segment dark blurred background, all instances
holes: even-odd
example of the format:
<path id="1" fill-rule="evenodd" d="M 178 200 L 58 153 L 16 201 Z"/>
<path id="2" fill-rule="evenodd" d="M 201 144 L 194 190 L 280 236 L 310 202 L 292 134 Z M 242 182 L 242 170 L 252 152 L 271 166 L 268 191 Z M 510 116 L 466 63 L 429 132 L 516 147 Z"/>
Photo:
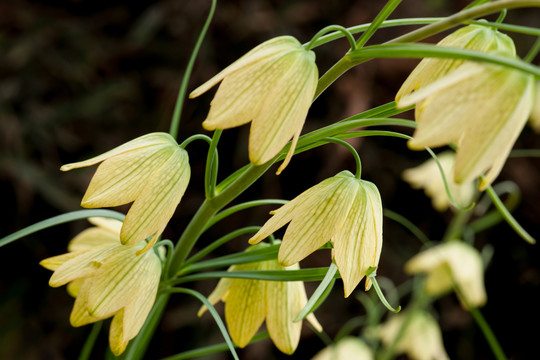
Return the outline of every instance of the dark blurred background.
<path id="1" fill-rule="evenodd" d="M 141 2 L 118 1 L 52 0 L 44 1 L 0 0 L 0 187 L 3 210 L 0 225 L 0 238 L 48 217 L 75 210 L 95 169 L 59 172 L 60 165 L 89 158 L 146 133 L 156 131 L 167 132 L 180 81 L 198 33 L 209 11 L 209 0 L 165 0 Z M 91 327 L 72 328 L 68 321 L 73 301 L 64 289 L 51 289 L 47 284 L 51 273 L 38 265 L 39 260 L 66 252 L 67 241 L 90 224 L 83 220 L 44 230 L 0 249 L 0 359 L 75 359 Z M 190 91 L 262 41 L 287 33 L 306 43 L 322 27 L 333 24 L 350 26 L 371 21 L 385 3 L 381 1 L 230 0 L 218 2 L 216 13 L 196 63 L 189 87 Z M 485 275 L 489 301 L 482 311 L 509 356 L 514 359 L 537 359 L 540 271 L 538 246 L 527 245 L 504 223 L 477 235 L 476 246 L 493 245 L 494 255 Z M 385 207 L 403 215 L 420 227 L 433 240 L 441 239 L 452 212 L 436 213 L 422 192 L 410 189 L 400 178 L 401 171 L 427 160 L 427 153 L 408 151 L 403 140 L 382 138 L 367 138 L 353 141 L 363 160 L 363 177 L 378 184 Z M 348 72 L 315 102 L 304 128 L 305 132 L 390 101 L 417 60 L 386 60 L 371 61 Z M 295 156 L 280 178 L 270 171 L 237 201 L 267 197 L 290 199 L 311 186 L 343 169 L 355 170 L 352 157 L 334 144 Z M 197 319 L 198 301 L 179 294 L 170 303 L 146 358 L 157 359 L 190 349 L 224 341 L 210 316 Z M 435 303 L 449 356 L 454 359 L 489 359 L 494 358 L 470 315 L 461 308 L 455 296 L 448 295 Z M 524 196 L 514 214 L 523 226 L 538 238 L 539 189 L 540 169 L 538 160 L 531 158 L 511 158 L 498 179 L 516 181 Z M 420 249 L 421 244 L 396 222 L 385 219 L 383 252 L 378 273 L 398 285 L 409 279 L 402 271 L 403 263 Z M 188 147 L 193 176 L 187 192 L 164 236 L 176 240 L 204 197 L 202 183 L 207 144 L 194 143 Z M 316 313 L 331 338 L 349 318 L 366 313 L 354 295 L 344 300 L 339 280 L 328 300 Z M 224 132 L 220 145 L 220 179 L 246 163 L 248 126 Z M 241 359 L 308 359 L 325 346 L 307 327 L 297 352 L 291 358 L 278 352 L 267 339 L 240 352 Z M 439 0 L 405 0 L 390 18 L 444 16 L 462 9 L 469 1 Z M 200 132 L 214 90 L 185 104 L 180 127 L 180 140 Z M 262 207 L 241 214 L 209 230 L 201 240 L 201 246 L 238 227 L 263 223 L 272 207 Z M 315 49 L 321 74 L 347 50 L 347 41 L 341 40 Z M 540 25 L 540 9 L 510 11 L 506 22 L 531 26 Z M 515 148 L 539 148 L 539 136 L 526 126 Z M 379 30 L 369 43 L 384 42 L 413 27 Z M 214 256 L 229 254 L 247 248 L 247 238 L 240 238 L 219 249 Z M 307 258 L 301 266 L 328 266 L 330 254 L 323 252 Z M 535 39 L 513 34 L 520 55 L 525 54 Z M 107 344 L 107 332 L 102 330 L 92 359 L 101 359 Z M 208 295 L 217 282 L 208 281 L 189 285 Z M 228 359 L 226 352 L 208 359 Z M 317 283 L 308 283 L 308 292 L 312 292 Z"/>

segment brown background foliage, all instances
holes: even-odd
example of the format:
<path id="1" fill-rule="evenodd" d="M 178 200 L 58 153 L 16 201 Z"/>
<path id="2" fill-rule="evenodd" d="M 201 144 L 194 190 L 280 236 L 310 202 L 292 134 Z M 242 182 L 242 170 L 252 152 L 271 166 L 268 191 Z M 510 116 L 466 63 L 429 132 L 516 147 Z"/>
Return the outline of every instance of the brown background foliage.
<path id="1" fill-rule="evenodd" d="M 79 202 L 94 170 L 85 169 L 63 174 L 58 170 L 61 164 L 78 161 L 103 152 L 147 132 L 167 131 L 178 89 L 190 52 L 208 11 L 209 1 L 190 0 L 128 1 L 9 0 L 0 2 L 0 188 L 3 212 L 0 222 L 0 237 L 49 217 L 79 209 Z M 0 249 L 0 359 L 75 359 L 91 327 L 71 328 L 68 321 L 73 301 L 63 289 L 50 289 L 47 284 L 50 272 L 37 265 L 41 259 L 65 252 L 68 240 L 89 225 L 81 220 L 37 233 Z M 304 42 L 327 24 L 350 26 L 371 21 L 384 3 L 376 1 L 278 0 L 220 0 L 215 17 L 198 58 L 189 86 L 191 90 L 259 43 L 277 35 L 290 34 Z M 531 359 L 536 353 L 540 275 L 538 246 L 527 245 L 503 223 L 478 235 L 476 245 L 493 247 L 494 255 L 485 275 L 489 300 L 483 312 L 508 355 L 515 359 Z M 437 214 L 421 191 L 412 190 L 399 178 L 402 171 L 427 159 L 427 154 L 408 151 L 403 141 L 383 138 L 368 138 L 353 141 L 363 159 L 363 175 L 380 188 L 384 206 L 406 216 L 434 240 L 441 238 L 452 212 Z M 417 60 L 375 60 L 353 69 L 336 82 L 313 106 L 306 124 L 305 132 L 393 100 L 393 96 Z M 355 169 L 349 153 L 332 144 L 297 156 L 279 178 L 269 172 L 238 200 L 268 197 L 290 199 L 317 182 L 344 169 Z M 178 295 L 170 304 L 146 358 L 155 359 L 223 341 L 210 315 L 198 320 L 195 314 L 199 305 L 194 299 Z M 461 309 L 454 295 L 448 295 L 435 303 L 449 356 L 458 359 L 489 359 L 493 356 L 470 315 Z M 519 185 L 524 196 L 514 215 L 534 235 L 538 236 L 539 161 L 532 158 L 511 158 L 498 180 L 512 180 Z M 383 251 L 379 273 L 399 285 L 409 278 L 402 272 L 403 263 L 420 249 L 420 243 L 398 224 L 386 219 Z M 195 142 L 189 148 L 193 176 L 187 193 L 164 236 L 175 240 L 203 198 L 202 178 L 207 145 Z M 329 336 L 334 336 L 348 319 L 366 312 L 354 295 L 344 300 L 339 282 L 326 303 L 316 313 Z M 220 143 L 220 178 L 246 163 L 247 126 L 225 132 Z M 308 359 L 325 345 L 307 329 L 293 358 L 281 354 L 266 340 L 240 352 L 242 359 Z M 444 16 L 463 8 L 469 1 L 434 1 L 406 0 L 390 18 Z M 185 103 L 180 132 L 181 139 L 203 131 L 200 125 L 206 114 L 212 93 Z M 208 232 L 201 240 L 201 246 L 240 226 L 263 224 L 271 207 L 262 207 L 235 217 Z M 321 74 L 348 49 L 345 39 L 316 49 L 317 61 Z M 540 11 L 510 11 L 507 22 L 533 26 L 540 24 Z M 515 148 L 539 148 L 539 136 L 526 127 Z M 394 28 L 377 31 L 370 44 L 388 40 L 402 33 L 407 28 Z M 218 250 L 215 256 L 242 250 L 248 245 L 243 237 Z M 330 259 L 327 252 L 309 257 L 302 266 L 327 266 Z M 520 54 L 524 54 L 535 39 L 514 35 Z M 99 359 L 106 348 L 106 334 L 102 331 L 93 358 Z M 207 295 L 216 282 L 208 281 L 190 285 Z M 225 359 L 229 356 L 221 353 L 208 359 Z"/>

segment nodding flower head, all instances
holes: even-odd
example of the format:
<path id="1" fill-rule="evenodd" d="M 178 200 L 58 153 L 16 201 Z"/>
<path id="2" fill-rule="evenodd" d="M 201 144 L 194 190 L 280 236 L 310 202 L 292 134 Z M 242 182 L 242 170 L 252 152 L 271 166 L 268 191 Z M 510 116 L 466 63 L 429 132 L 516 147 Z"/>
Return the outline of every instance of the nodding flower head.
<path id="1" fill-rule="evenodd" d="M 269 281 L 245 279 L 222 278 L 215 289 L 208 297 L 209 301 L 214 304 L 221 300 L 225 303 L 225 318 L 232 340 L 240 347 L 245 347 L 250 341 L 265 320 L 270 337 L 279 350 L 287 354 L 292 354 L 297 347 L 300 339 L 301 323 L 293 321 L 307 302 L 304 284 L 299 281 Z M 275 259 L 261 262 L 234 265 L 227 271 L 280 270 L 300 269 L 298 265 L 287 268 L 281 267 Z M 310 314 L 307 319 L 315 328 L 321 331 L 321 327 L 314 315 Z M 263 243 L 252 247 L 246 251 L 251 251 L 268 245 Z M 199 317 L 207 309 L 204 305 L 199 312 Z"/>
<path id="2" fill-rule="evenodd" d="M 313 51 L 307 50 L 292 36 L 281 36 L 267 41 L 259 45 L 192 92 L 190 98 L 196 97 L 204 93 L 219 82 L 222 82 L 211 103 L 209 114 L 203 123 L 203 127 L 208 130 L 233 128 L 251 122 L 249 141 L 249 160 L 255 165 L 264 164 L 276 156 L 292 138 L 292 143 L 285 160 L 278 170 L 278 174 L 286 167 L 293 153 L 315 93 L 318 79 L 318 72 L 315 62 L 315 55 Z"/>
<path id="3" fill-rule="evenodd" d="M 109 340 L 111 351 L 118 356 L 124 351 L 129 341 L 137 335 L 153 305 L 157 293 L 161 272 L 161 261 L 154 251 L 148 251 L 141 255 L 136 255 L 144 246 L 144 242 L 131 245 L 121 245 L 119 233 L 121 222 L 99 218 L 91 220 L 98 226 L 84 231 L 71 241 L 69 246 L 70 252 L 65 254 L 45 259 L 40 262 L 42 266 L 54 272 L 49 281 L 50 286 L 57 287 L 68 284 L 68 292 L 76 298 L 70 318 L 71 324 L 76 327 L 113 317 L 110 328 Z"/>
<path id="4" fill-rule="evenodd" d="M 90 166 L 101 162 L 94 175 L 82 200 L 81 205 L 88 208 L 107 207 L 117 206 L 133 202 L 123 224 L 120 235 L 122 244 L 131 245 L 153 236 L 141 252 L 146 251 L 156 242 L 170 220 L 186 189 L 190 178 L 190 171 L 188 155 L 168 133 L 152 133 L 133 140 L 103 154 L 88 160 L 62 166 L 60 170 L 65 171 L 77 168 Z"/>
<path id="5" fill-rule="evenodd" d="M 490 185 L 500 172 L 512 147 L 524 126 L 531 112 L 535 90 L 534 76 L 506 67 L 491 64 L 460 60 L 427 58 L 421 61 L 404 83 L 396 96 L 397 107 L 405 107 L 416 103 L 415 117 L 418 126 L 408 144 L 411 149 L 422 150 L 426 147 L 436 147 L 453 143 L 457 145 L 454 179 L 458 183 L 471 181 L 487 172 L 478 187 L 483 190 Z M 443 46 L 469 49 L 512 58 L 516 57 L 515 47 L 511 39 L 493 28 L 479 25 L 471 25 L 457 31 L 441 41 L 438 45 Z"/>
<path id="6" fill-rule="evenodd" d="M 252 245 L 259 242 L 289 222 L 278 255 L 278 259 L 282 265 L 287 266 L 297 263 L 329 241 L 333 244 L 333 256 L 344 283 L 344 293 L 347 298 L 362 279 L 370 267 L 377 267 L 382 247 L 382 206 L 378 189 L 372 182 L 356 179 L 349 171 L 344 171 L 310 188 L 280 208 L 272 212 L 273 216 L 263 226 L 249 241 Z M 366 279 L 365 290 L 371 288 L 371 279 Z"/>

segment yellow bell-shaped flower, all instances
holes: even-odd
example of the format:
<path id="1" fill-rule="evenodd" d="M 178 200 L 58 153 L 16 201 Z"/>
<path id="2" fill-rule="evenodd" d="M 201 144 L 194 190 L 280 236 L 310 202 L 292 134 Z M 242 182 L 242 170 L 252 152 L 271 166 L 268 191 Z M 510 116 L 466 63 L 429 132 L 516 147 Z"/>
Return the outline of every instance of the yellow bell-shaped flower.
<path id="1" fill-rule="evenodd" d="M 322 350 L 315 355 L 311 360 L 374 360 L 374 354 L 366 343 L 357 337 L 348 336 L 338 341 L 337 343 L 327 347 Z"/>
<path id="2" fill-rule="evenodd" d="M 430 197 L 434 208 L 438 211 L 442 212 L 448 209 L 451 203 L 446 192 L 445 185 L 441 175 L 437 163 L 431 158 L 424 163 L 418 166 L 404 171 L 402 175 L 403 179 L 409 183 L 413 189 L 424 189 L 426 195 Z M 472 202 L 475 192 L 474 182 L 466 182 L 461 184 L 457 184 L 450 175 L 454 173 L 455 153 L 447 151 L 437 155 L 440 164 L 445 174 L 451 194 L 459 205 L 466 206 Z"/>
<path id="3" fill-rule="evenodd" d="M 54 272 L 49 282 L 50 286 L 57 287 L 67 284 L 69 293 L 76 298 L 70 318 L 71 324 L 76 327 L 113 317 L 110 329 L 109 340 L 111 351 L 118 356 L 124 351 L 129 341 L 137 335 L 153 305 L 158 288 L 161 272 L 161 261 L 154 251 L 148 251 L 141 255 L 136 254 L 144 247 L 143 242 L 132 245 L 122 245 L 119 238 L 120 222 L 114 220 L 95 219 L 91 220 L 99 227 L 86 230 L 71 241 L 69 247 L 69 253 L 45 259 L 40 262 L 42 266 Z"/>
<path id="4" fill-rule="evenodd" d="M 406 353 L 411 360 L 447 360 L 449 358 L 444 348 L 441 331 L 437 323 L 429 313 L 417 309 L 414 313 L 410 314 L 403 312 L 391 316 L 388 321 L 379 326 L 377 332 L 384 345 L 389 346 L 393 343 L 396 336 L 400 336 L 394 348 L 397 355 L 398 354 Z M 405 319 L 410 316 L 409 322 L 405 323 Z M 402 334 L 401 327 L 406 326 Z"/>
<path id="5" fill-rule="evenodd" d="M 180 201 L 187 187 L 190 177 L 190 171 L 188 155 L 168 133 L 152 133 L 137 138 L 103 154 L 88 160 L 62 166 L 61 171 L 67 171 L 77 168 L 89 166 L 102 162 L 97 169 L 82 200 L 81 205 L 88 208 L 109 207 L 117 206 L 133 202 L 123 224 L 120 236 L 122 244 L 131 245 L 144 240 L 150 236 L 153 237 L 141 251 L 145 251 L 151 247 L 162 233 Z"/>
<path id="6" fill-rule="evenodd" d="M 273 216 L 263 226 L 249 241 L 252 244 L 258 243 L 289 222 L 278 255 L 279 262 L 284 266 L 290 266 L 300 261 L 329 241 L 333 244 L 333 257 L 343 280 L 345 297 L 348 297 L 365 275 L 369 267 L 377 267 L 382 247 L 382 206 L 379 192 L 375 185 L 367 181 L 356 179 L 349 171 L 344 171 L 307 190 L 280 208 L 272 212 Z M 366 279 L 365 287 L 367 291 L 371 286 L 371 280 Z"/>
<path id="7" fill-rule="evenodd" d="M 284 353 L 291 354 L 295 351 L 299 343 L 302 323 L 293 321 L 308 301 L 303 283 L 299 281 L 271 281 L 244 279 L 222 278 L 213 292 L 209 295 L 208 299 L 213 305 L 222 300 L 225 304 L 225 318 L 230 335 L 235 344 L 242 348 L 247 345 L 265 320 L 270 337 L 277 348 Z M 230 267 L 228 271 L 281 270 L 299 269 L 298 265 L 286 268 L 280 266 L 275 259 L 261 262 L 235 265 Z M 323 330 L 313 314 L 309 314 L 307 319 L 317 330 Z M 268 244 L 260 244 L 247 250 L 250 251 Z M 203 314 L 207 307 L 203 306 L 199 312 L 199 317 Z"/>
<path id="8" fill-rule="evenodd" d="M 318 79 L 318 72 L 315 62 L 315 55 L 313 51 L 307 50 L 292 36 L 281 36 L 267 41 L 256 47 L 201 86 L 191 92 L 190 98 L 194 98 L 204 93 L 221 81 L 217 92 L 211 103 L 209 114 L 203 123 L 203 127 L 208 130 L 233 128 L 251 122 L 249 142 L 249 160 L 255 165 L 264 164 L 280 152 L 292 137 L 292 144 L 285 160 L 278 170 L 278 174 L 284 169 L 290 160 L 314 96 Z"/>
<path id="9" fill-rule="evenodd" d="M 402 86 L 396 97 L 397 107 L 405 107 L 416 103 L 415 117 L 418 125 L 408 145 L 411 149 L 422 150 L 426 147 L 437 147 L 452 143 L 458 145 L 454 175 L 456 183 L 461 183 L 471 181 L 487 172 L 478 187 L 482 190 L 492 183 L 501 170 L 509 153 L 526 122 L 531 111 L 535 91 L 534 76 L 509 68 L 490 64 L 467 61 L 429 58 L 422 60 Z M 478 25 L 471 25 L 457 31 L 437 45 L 475 50 L 510 57 L 516 57 L 514 44 L 509 37 L 492 28 Z"/>
<path id="10" fill-rule="evenodd" d="M 416 255 L 405 264 L 405 271 L 410 274 L 425 273 L 427 274 L 425 285 L 427 293 L 434 296 L 439 296 L 447 293 L 458 287 L 459 291 L 457 293 L 458 297 L 461 301 L 463 306 L 467 309 L 467 304 L 477 307 L 483 306 L 486 303 L 487 297 L 484 284 L 484 269 L 482 259 L 480 253 L 473 247 L 461 241 L 451 241 L 435 246 Z"/>

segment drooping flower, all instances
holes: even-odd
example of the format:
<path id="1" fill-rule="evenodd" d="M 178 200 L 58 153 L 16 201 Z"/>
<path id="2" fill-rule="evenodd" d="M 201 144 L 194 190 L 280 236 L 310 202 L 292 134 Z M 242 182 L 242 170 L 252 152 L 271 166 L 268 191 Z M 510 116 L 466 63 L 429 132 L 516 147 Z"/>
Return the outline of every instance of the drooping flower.
<path id="1" fill-rule="evenodd" d="M 338 341 L 337 343 L 327 347 L 322 350 L 315 355 L 311 360 L 373 360 L 374 356 L 368 345 L 360 339 L 356 337 L 348 336 Z"/>
<path id="2" fill-rule="evenodd" d="M 213 292 L 209 295 L 208 299 L 213 305 L 222 300 L 225 304 L 225 318 L 231 338 L 241 348 L 247 345 L 265 320 L 270 337 L 277 348 L 284 353 L 291 354 L 296 350 L 300 339 L 301 322 L 292 322 L 303 308 L 308 301 L 303 283 L 299 281 L 271 281 L 244 279 L 222 278 Z M 261 262 L 234 265 L 230 267 L 228 271 L 279 270 L 288 270 L 299 269 L 298 265 L 286 268 L 280 266 L 275 259 Z M 314 315 L 310 314 L 307 319 L 318 331 L 322 329 Z M 269 245 L 259 244 L 247 250 L 249 251 Z M 199 317 L 207 309 L 204 305 L 199 312 Z"/>
<path id="3" fill-rule="evenodd" d="M 454 176 L 457 183 L 467 182 L 475 179 L 487 171 L 485 178 L 480 181 L 479 189 L 483 190 L 493 181 L 500 172 L 511 149 L 524 126 L 531 111 L 535 91 L 534 76 L 506 67 L 468 61 L 430 58 L 422 60 L 402 86 L 396 97 L 397 107 L 405 107 L 416 103 L 415 117 L 418 125 L 408 145 L 411 149 L 422 150 L 426 147 L 436 147 L 452 143 L 457 144 L 457 151 Z M 479 25 L 471 25 L 457 31 L 440 42 L 439 46 L 462 48 L 515 58 L 516 54 L 514 44 L 509 37 L 492 28 Z"/>
<path id="4" fill-rule="evenodd" d="M 109 341 L 111 351 L 118 356 L 124 351 L 129 341 L 137 335 L 154 303 L 161 273 L 161 261 L 153 250 L 140 255 L 135 255 L 145 246 L 142 242 L 132 245 L 121 245 L 119 236 L 120 221 L 93 218 L 92 222 L 99 226 L 84 231 L 70 242 L 69 253 L 45 259 L 40 262 L 43 267 L 54 271 L 49 282 L 50 286 L 57 287 L 68 284 L 68 292 L 76 298 L 70 318 L 71 325 L 76 327 L 113 317 L 110 328 Z"/>
<path id="5" fill-rule="evenodd" d="M 315 62 L 315 54 L 301 45 L 298 40 L 290 36 L 280 36 L 267 41 L 259 45 L 192 92 L 189 98 L 194 98 L 204 93 L 221 81 L 217 92 L 211 103 L 211 107 L 203 126 L 206 130 L 227 129 L 243 125 L 251 121 L 249 144 L 249 160 L 255 165 L 264 164 L 280 152 L 292 137 L 292 144 L 285 160 L 278 170 L 278 174 L 285 168 L 291 158 L 316 90 L 318 78 L 318 72 Z"/>
<path id="6" fill-rule="evenodd" d="M 431 198 L 433 207 L 440 212 L 447 210 L 451 203 L 448 197 L 442 177 L 437 164 L 434 159 L 431 158 L 424 163 L 418 166 L 404 171 L 402 175 L 403 179 L 409 183 L 413 188 L 418 189 L 423 188 L 427 196 Z M 475 191 L 475 187 L 473 182 L 466 182 L 461 184 L 457 184 L 450 175 L 453 174 L 455 161 L 455 152 L 447 151 L 437 155 L 438 160 L 445 174 L 451 194 L 459 205 L 466 206 L 472 202 Z"/>
<path id="7" fill-rule="evenodd" d="M 410 274 L 425 273 L 427 274 L 425 285 L 427 293 L 434 296 L 439 296 L 447 293 L 453 290 L 458 286 L 460 291 L 456 292 L 464 307 L 467 308 L 467 304 L 477 307 L 483 306 L 486 303 L 487 297 L 484 284 L 484 271 L 482 259 L 480 253 L 473 247 L 461 241 L 450 241 L 433 247 L 416 255 L 405 264 L 405 271 Z"/>
<path id="8" fill-rule="evenodd" d="M 333 255 L 343 281 L 345 297 L 348 297 L 365 275 L 369 267 L 377 267 L 382 247 L 382 205 L 378 190 L 372 182 L 356 179 L 349 171 L 343 171 L 333 177 L 327 179 L 307 190 L 285 205 L 270 214 L 274 214 L 249 241 L 252 245 L 259 242 L 289 222 L 278 255 L 279 262 L 284 266 L 289 266 L 300 261 L 329 241 L 333 243 Z M 371 288 L 371 280 L 366 278 L 365 289 Z"/>
<path id="9" fill-rule="evenodd" d="M 437 323 L 429 313 L 420 310 L 416 310 L 411 314 L 404 312 L 398 314 L 392 315 L 388 321 L 380 325 L 377 332 L 383 343 L 388 346 L 393 343 L 395 338 L 399 335 L 403 326 L 406 326 L 395 346 L 395 350 L 396 354 L 406 353 L 412 360 L 447 360 L 449 358 L 444 348 L 441 332 Z M 405 324 L 405 319 L 410 315 L 410 320 Z"/>
<path id="10" fill-rule="evenodd" d="M 123 224 L 120 236 L 122 244 L 131 245 L 144 240 L 150 236 L 153 236 L 146 246 L 140 252 L 146 251 L 153 245 L 161 234 L 172 216 L 184 193 L 188 184 L 190 176 L 190 171 L 188 155 L 168 133 L 152 133 L 137 138 L 103 154 L 88 160 L 62 166 L 61 171 L 68 171 L 73 169 L 92 165 L 102 162 L 97 169 L 80 204 L 86 208 L 113 207 L 133 202 Z"/>

